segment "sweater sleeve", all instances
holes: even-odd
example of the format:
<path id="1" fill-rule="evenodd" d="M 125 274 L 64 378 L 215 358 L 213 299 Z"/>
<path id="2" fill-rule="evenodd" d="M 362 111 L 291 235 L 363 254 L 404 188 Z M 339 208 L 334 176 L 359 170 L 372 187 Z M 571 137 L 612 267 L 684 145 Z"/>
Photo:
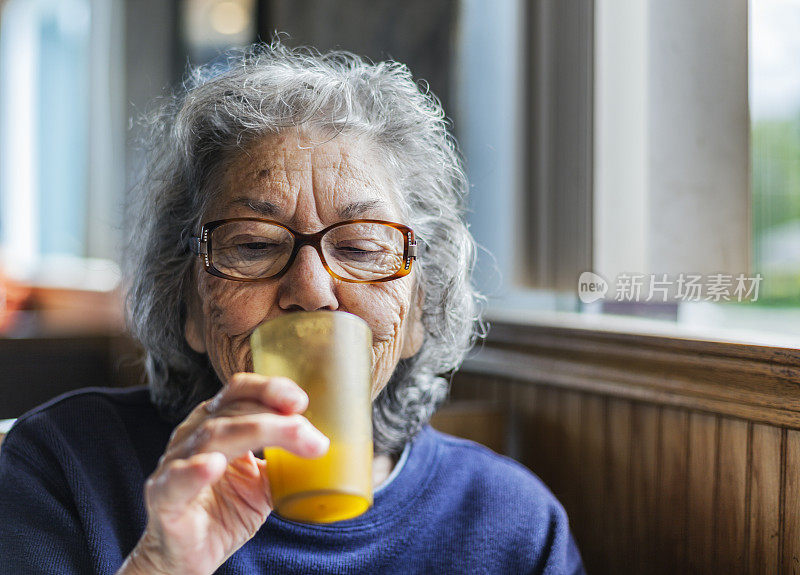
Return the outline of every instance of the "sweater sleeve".
<path id="1" fill-rule="evenodd" d="M 79 574 L 95 572 L 78 513 L 70 495 L 63 471 L 56 458 L 31 426 L 20 420 L 10 432 L 0 447 L 0 563 L 6 573 Z"/>
<path id="2" fill-rule="evenodd" d="M 571 532 L 566 532 L 567 543 L 559 548 L 553 549 L 543 570 L 537 570 L 533 573 L 539 573 L 571 575 L 585 575 L 585 569 L 577 545 Z"/>
<path id="3" fill-rule="evenodd" d="M 546 535 L 543 539 L 539 540 L 537 545 L 542 552 L 539 558 L 539 563 L 529 572 L 533 574 L 556 575 L 585 575 L 585 570 L 580 553 L 573 535 L 571 531 L 566 513 L 559 502 L 554 497 L 549 506 L 549 522 L 541 521 L 541 525 L 547 523 Z"/>

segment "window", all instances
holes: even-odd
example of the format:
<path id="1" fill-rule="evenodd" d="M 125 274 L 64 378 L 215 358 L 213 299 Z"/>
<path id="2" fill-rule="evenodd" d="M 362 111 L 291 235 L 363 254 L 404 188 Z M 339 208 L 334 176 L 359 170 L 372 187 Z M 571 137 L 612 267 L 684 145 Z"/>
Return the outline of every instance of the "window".
<path id="1" fill-rule="evenodd" d="M 750 11 L 750 75 L 751 155 L 753 210 L 753 250 L 755 267 L 764 275 L 763 302 L 770 305 L 800 305 L 800 68 L 797 64 L 800 53 L 800 0 L 752 0 Z"/>
<path id="2" fill-rule="evenodd" d="M 670 320 L 680 328 L 716 330 L 731 328 L 800 334 L 800 72 L 796 71 L 799 0 L 736 0 L 732 2 L 546 1 L 532 3 L 510 0 L 487 6 L 479 2 L 462 1 L 459 27 L 456 120 L 472 183 L 471 225 L 482 250 L 476 275 L 494 314 L 534 310 L 633 315 Z M 621 278 L 633 273 L 650 282 L 666 273 L 670 291 L 664 304 L 648 297 L 648 285 L 634 301 L 617 302 Z M 603 300 L 588 304 L 575 296 L 581 271 L 594 271 L 611 284 Z M 680 279 L 702 276 L 702 299 L 682 299 Z M 759 87 L 767 80 L 763 51 L 783 66 L 772 70 L 772 86 Z M 781 93 L 781 106 L 765 101 L 768 90 Z M 737 301 L 737 277 L 744 278 L 742 302 Z"/>
<path id="3" fill-rule="evenodd" d="M 57 268 L 63 282 L 62 270 L 84 270 L 83 259 L 114 257 L 124 179 L 124 120 L 121 87 L 124 70 L 116 59 L 123 51 L 118 2 L 95 0 L 9 0 L 0 11 L 0 241 L 3 267 L 14 275 L 34 282 L 53 280 L 47 273 Z"/>

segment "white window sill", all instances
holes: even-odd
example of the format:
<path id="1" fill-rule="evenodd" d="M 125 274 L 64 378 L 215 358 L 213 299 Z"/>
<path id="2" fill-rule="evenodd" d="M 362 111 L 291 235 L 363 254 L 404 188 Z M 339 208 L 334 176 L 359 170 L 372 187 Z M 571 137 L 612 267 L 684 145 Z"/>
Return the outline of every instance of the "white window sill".
<path id="1" fill-rule="evenodd" d="M 734 343 L 793 349 L 800 349 L 800 309 L 773 309 L 748 306 L 738 309 L 712 304 L 690 307 L 698 304 L 681 305 L 678 322 L 607 314 L 572 311 L 559 311 L 557 305 L 531 307 L 515 305 L 521 298 L 511 298 L 501 304 L 495 302 L 486 309 L 485 318 L 489 323 L 498 322 L 514 324 L 558 327 L 615 333 L 665 337 L 688 340 Z M 552 295 L 549 304 L 561 304 L 561 310 L 568 309 L 569 296 Z M 538 304 L 548 303 L 544 295 L 539 295 Z M 528 303 L 537 298 L 531 297 Z"/>

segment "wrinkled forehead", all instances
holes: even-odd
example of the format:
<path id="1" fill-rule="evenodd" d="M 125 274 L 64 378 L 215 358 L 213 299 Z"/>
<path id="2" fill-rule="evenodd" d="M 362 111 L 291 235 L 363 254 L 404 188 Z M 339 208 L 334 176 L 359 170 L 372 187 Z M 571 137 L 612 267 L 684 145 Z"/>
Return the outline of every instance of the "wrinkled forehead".
<path id="1" fill-rule="evenodd" d="M 209 216 L 218 217 L 231 217 L 230 206 L 239 204 L 253 208 L 264 216 L 286 221 L 301 220 L 310 212 L 327 222 L 359 218 L 391 218 L 404 220 L 406 215 L 405 206 L 388 163 L 375 145 L 364 136 L 331 135 L 315 131 L 284 130 L 284 132 L 255 139 L 227 157 L 221 165 Z"/>

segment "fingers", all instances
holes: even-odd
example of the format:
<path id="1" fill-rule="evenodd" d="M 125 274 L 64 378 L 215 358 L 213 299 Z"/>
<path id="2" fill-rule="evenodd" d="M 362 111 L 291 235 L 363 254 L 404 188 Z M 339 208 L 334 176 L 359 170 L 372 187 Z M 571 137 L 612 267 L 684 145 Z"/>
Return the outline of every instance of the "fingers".
<path id="1" fill-rule="evenodd" d="M 217 417 L 208 419 L 198 426 L 195 432 L 172 457 L 188 457 L 192 454 L 218 452 L 224 454 L 229 461 L 251 451 L 258 451 L 266 446 L 281 447 L 302 457 L 312 458 L 321 456 L 327 451 L 330 441 L 304 417 L 300 415 L 282 415 L 271 413 L 259 413 L 232 417 Z"/>
<path id="2" fill-rule="evenodd" d="M 232 377 L 228 385 L 211 400 L 200 404 L 191 413 L 174 431 L 166 451 L 159 464 L 162 469 L 173 466 L 177 462 L 183 461 L 176 472 L 183 483 L 190 481 L 183 476 L 194 478 L 194 485 L 198 490 L 209 483 L 203 483 L 206 458 L 193 459 L 196 455 L 216 453 L 231 461 L 250 451 L 259 451 L 266 446 L 282 447 L 302 457 L 319 457 L 327 451 L 330 441 L 306 419 L 297 412 L 306 410 L 309 398 L 294 382 L 286 378 L 266 377 L 251 373 L 238 373 Z"/>
<path id="3" fill-rule="evenodd" d="M 234 375 L 229 382 L 206 407 L 208 412 L 214 414 L 232 404 L 243 401 L 259 403 L 268 408 L 281 413 L 301 413 L 308 407 L 308 396 L 297 384 L 288 378 L 278 377 L 268 377 L 253 373 L 240 372 Z"/>
<path id="4" fill-rule="evenodd" d="M 187 459 L 173 461 L 167 464 L 161 473 L 155 474 L 145 483 L 145 496 L 148 502 L 148 507 L 152 505 L 168 511 L 169 509 L 182 510 L 205 487 L 216 482 L 225 472 L 227 465 L 227 459 L 223 454 L 215 452 L 197 454 Z"/>
<path id="5" fill-rule="evenodd" d="M 302 413 L 308 407 L 308 396 L 297 384 L 287 378 L 262 376 L 254 373 L 241 372 L 233 375 L 229 383 L 214 398 L 200 403 L 174 431 L 170 439 L 170 457 L 175 447 L 181 445 L 203 422 L 212 417 L 269 412 L 289 413 Z"/>

